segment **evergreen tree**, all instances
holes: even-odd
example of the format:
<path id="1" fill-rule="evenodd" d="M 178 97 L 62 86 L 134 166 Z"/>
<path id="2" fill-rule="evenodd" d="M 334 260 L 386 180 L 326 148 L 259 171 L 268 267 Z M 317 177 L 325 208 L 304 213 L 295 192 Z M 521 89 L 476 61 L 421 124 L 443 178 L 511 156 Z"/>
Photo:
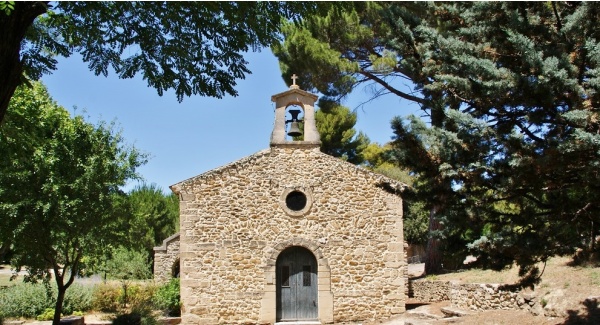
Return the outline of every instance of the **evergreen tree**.
<path id="1" fill-rule="evenodd" d="M 418 3 L 369 3 L 351 12 L 330 12 L 326 18 L 315 17 L 301 26 L 288 25 L 284 29 L 285 40 L 272 48 L 280 60 L 284 76 L 293 71 L 306 71 L 301 81 L 304 89 L 316 89 L 329 96 L 340 99 L 358 85 L 370 82 L 377 88 L 375 95 L 389 93 L 419 104 L 427 118 L 426 122 L 415 118 L 393 121 L 395 154 L 398 163 L 411 169 L 419 178 L 417 194 L 425 200 L 431 212 L 431 248 L 442 244 L 447 249 L 461 249 L 467 245 L 478 257 L 478 263 L 498 269 L 518 262 L 523 276 L 535 277 L 537 271 L 534 264 L 556 254 L 570 254 L 579 249 L 589 252 L 596 250 L 596 238 L 599 234 L 598 165 L 600 126 L 597 121 L 599 103 L 599 84 L 600 32 L 594 24 L 600 14 L 600 5 L 593 2 L 570 3 L 548 2 L 461 2 Z M 427 263 L 428 272 L 440 270 L 441 258 L 439 254 Z"/>
<path id="2" fill-rule="evenodd" d="M 127 216 L 125 221 L 127 225 L 127 248 L 139 252 L 144 252 L 147 256 L 151 256 L 153 252 L 153 248 L 160 245 L 164 239 L 174 234 L 179 228 L 179 202 L 173 194 L 165 195 L 159 187 L 154 184 L 143 184 L 131 190 L 128 194 L 128 207 Z"/>
<path id="3" fill-rule="evenodd" d="M 357 114 L 352 112 L 346 107 L 342 106 L 335 102 L 326 100 L 320 100 L 318 104 L 319 108 L 315 114 L 316 125 L 320 135 L 321 143 L 320 151 L 333 156 L 341 158 L 353 164 L 361 164 L 364 160 L 362 152 L 370 142 L 368 138 L 361 132 L 357 133 L 354 127 L 357 120 Z"/>

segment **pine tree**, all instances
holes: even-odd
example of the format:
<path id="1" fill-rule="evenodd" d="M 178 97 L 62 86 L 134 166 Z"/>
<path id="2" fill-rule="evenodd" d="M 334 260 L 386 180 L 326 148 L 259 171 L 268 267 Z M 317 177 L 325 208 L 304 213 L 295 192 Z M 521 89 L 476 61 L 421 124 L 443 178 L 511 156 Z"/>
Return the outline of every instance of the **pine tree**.
<path id="1" fill-rule="evenodd" d="M 284 29 L 285 40 L 273 49 L 281 62 L 283 75 L 304 67 L 304 89 L 311 87 L 338 100 L 362 83 L 373 83 L 375 95 L 392 94 L 420 105 L 426 119 L 395 120 L 392 125 L 396 137 L 394 143 L 398 163 L 411 169 L 419 178 L 419 193 L 431 211 L 431 237 L 446 250 L 461 250 L 465 255 L 467 246 L 482 265 L 498 269 L 518 262 L 523 276 L 535 277 L 537 271 L 534 264 L 556 254 L 571 254 L 578 250 L 590 253 L 597 249 L 599 210 L 598 166 L 600 155 L 599 93 L 600 31 L 594 24 L 600 16 L 600 5 L 593 2 L 571 3 L 545 2 L 478 2 L 420 3 L 368 3 L 352 12 L 338 13 L 333 11 L 325 18 L 317 17 L 300 27 L 290 25 Z M 428 264 L 428 271 L 440 270 L 441 259 L 434 256 Z"/>

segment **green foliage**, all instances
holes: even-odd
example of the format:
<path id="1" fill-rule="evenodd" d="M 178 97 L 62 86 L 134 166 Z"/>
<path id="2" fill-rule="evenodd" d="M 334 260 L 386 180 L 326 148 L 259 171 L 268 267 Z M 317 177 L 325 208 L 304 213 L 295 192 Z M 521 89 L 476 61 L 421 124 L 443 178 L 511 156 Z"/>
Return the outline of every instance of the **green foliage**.
<path id="1" fill-rule="evenodd" d="M 104 312 L 115 312 L 119 309 L 119 305 L 121 300 L 120 298 L 122 294 L 119 286 L 107 284 L 101 284 L 96 286 L 94 290 L 91 304 L 93 309 Z"/>
<path id="2" fill-rule="evenodd" d="M 149 306 L 153 305 L 153 300 L 155 295 L 157 291 L 157 286 L 151 283 L 146 283 L 142 284 L 138 283 L 128 287 L 127 296 L 127 302 L 129 306 L 132 306 L 132 308 L 136 308 L 140 306 Z M 122 294 L 121 301 L 123 301 L 124 297 Z"/>
<path id="3" fill-rule="evenodd" d="M 356 113 L 352 113 L 348 108 L 331 101 L 324 100 L 320 100 L 318 104 L 319 108 L 315 114 L 316 125 L 320 135 L 321 143 L 321 151 L 330 155 L 341 158 L 353 164 L 361 164 L 364 160 L 361 153 L 369 144 L 369 140 L 363 133 L 356 134 L 355 126 L 357 119 Z"/>
<path id="4" fill-rule="evenodd" d="M 13 1 L 0 1 L 0 11 L 3 11 L 5 15 L 9 16 L 14 9 L 15 7 L 15 2 Z"/>
<path id="5" fill-rule="evenodd" d="M 36 315 L 36 320 L 41 321 L 45 321 L 52 320 L 55 312 L 53 308 L 46 308 L 43 313 L 37 316 Z"/>
<path id="6" fill-rule="evenodd" d="M 155 294 L 154 299 L 154 303 L 157 309 L 164 311 L 165 315 L 170 316 L 180 316 L 181 312 L 180 289 L 180 278 L 172 278 L 168 283 L 163 285 L 159 287 Z"/>
<path id="7" fill-rule="evenodd" d="M 121 300 L 124 307 L 131 302 L 131 297 L 136 295 L 136 287 L 131 287 L 132 280 L 136 280 L 147 279 L 151 277 L 147 254 L 145 253 L 129 250 L 123 247 L 118 248 L 113 250 L 111 257 L 106 263 L 105 270 L 109 278 L 119 280 L 121 283 L 123 295 Z"/>
<path id="8" fill-rule="evenodd" d="M 332 7 L 346 7 L 343 3 L 311 2 L 219 2 L 57 2 L 47 3 L 15 2 L 15 7 L 10 16 L 0 15 L 0 28 L 8 31 L 4 36 L 12 42 L 2 42 L 0 61 L 11 67 L 10 71 L 2 70 L 0 86 L 0 123 L 3 117 L 12 92 L 24 76 L 35 80 L 56 69 L 55 55 L 67 56 L 75 52 L 81 53 L 91 70 L 97 74 L 107 75 L 111 69 L 121 78 L 131 78 L 139 73 L 161 96 L 165 91 L 173 90 L 180 102 L 185 96 L 197 95 L 221 98 L 226 95 L 236 96 L 235 83 L 250 73 L 242 53 L 268 46 L 279 38 L 281 19 L 290 19 L 297 21 L 303 16 L 325 11 Z M 7 5 L 12 2 L 2 2 Z"/>
<path id="9" fill-rule="evenodd" d="M 520 274 L 532 278 L 539 270 L 533 265 L 554 255 L 571 254 L 577 250 L 595 250 L 594 238 L 599 235 L 600 191 L 597 186 L 600 151 L 598 112 L 600 106 L 599 77 L 600 32 L 593 23 L 599 18 L 600 5 L 592 2 L 570 3 L 546 2 L 438 2 L 392 3 L 369 3 L 345 13 L 330 11 L 326 17 L 312 17 L 301 25 L 288 25 L 283 30 L 285 41 L 273 46 L 285 77 L 295 71 L 305 71 L 300 80 L 303 89 L 316 89 L 327 96 L 340 98 L 362 83 L 371 83 L 375 96 L 388 93 L 419 104 L 428 120 L 422 121 L 414 117 L 393 121 L 395 162 L 417 177 L 415 193 L 431 214 L 430 239 L 448 251 L 477 254 L 481 266 L 501 269 L 516 262 L 521 268 Z"/>
<path id="10" fill-rule="evenodd" d="M 109 278 L 120 280 L 136 280 L 147 279 L 151 277 L 151 274 L 146 253 L 138 252 L 133 250 L 129 250 L 123 247 L 118 248 L 113 250 L 111 257 L 106 264 L 106 271 Z"/>
<path id="11" fill-rule="evenodd" d="M 134 250 L 147 252 L 147 254 L 152 254 L 154 247 L 161 245 L 163 240 L 174 234 L 178 230 L 179 218 L 179 201 L 173 194 L 165 195 L 159 187 L 154 184 L 142 184 L 129 192 L 127 196 L 128 214 L 127 226 L 128 230 L 127 241 L 127 247 Z"/>
<path id="12" fill-rule="evenodd" d="M 52 308 L 52 300 L 48 297 L 46 288 L 40 284 L 34 284 L 24 283 L 16 285 L 0 290 L 0 312 L 6 316 L 4 317 L 21 317 L 34 318 L 48 308 Z"/>
<path id="13" fill-rule="evenodd" d="M 19 317 L 34 318 L 44 313 L 46 310 L 51 309 L 53 314 L 56 301 L 57 291 L 56 286 L 49 286 L 42 284 L 20 283 L 10 287 L 0 290 L 0 312 L 7 317 Z M 92 296 L 94 291 L 94 287 L 74 284 L 67 293 L 65 298 L 63 310 L 63 314 L 70 314 L 76 311 L 87 311 L 92 309 Z"/>
<path id="14" fill-rule="evenodd" d="M 78 275 L 105 254 L 107 243 L 116 239 L 117 216 L 114 212 L 115 197 L 124 195 L 119 189 L 129 179 L 137 177 L 135 169 L 145 162 L 145 157 L 136 150 L 123 144 L 124 140 L 112 125 L 87 123 L 82 117 L 71 118 L 66 110 L 58 105 L 51 99 L 43 85 L 34 82 L 33 88 L 21 88 L 17 90 L 6 119 L 0 131 L 0 188 L 2 199 L 0 205 L 0 238 L 9 239 L 13 244 L 14 255 L 11 262 L 17 270 L 26 265 L 28 272 L 25 279 L 29 281 L 49 281 L 51 269 L 58 288 L 56 312 L 61 312 L 65 292 Z"/>

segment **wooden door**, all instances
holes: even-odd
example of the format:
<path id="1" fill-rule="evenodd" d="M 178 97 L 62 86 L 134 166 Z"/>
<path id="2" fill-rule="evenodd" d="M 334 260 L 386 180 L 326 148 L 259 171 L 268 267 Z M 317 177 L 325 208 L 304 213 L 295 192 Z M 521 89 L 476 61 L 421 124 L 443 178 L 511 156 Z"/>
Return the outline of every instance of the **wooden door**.
<path id="1" fill-rule="evenodd" d="M 283 321 L 310 320 L 318 320 L 317 283 L 317 264 L 314 255 L 307 249 L 300 247 L 292 247 L 285 250 L 279 255 L 276 266 L 277 274 L 276 284 L 277 286 L 277 321 Z"/>

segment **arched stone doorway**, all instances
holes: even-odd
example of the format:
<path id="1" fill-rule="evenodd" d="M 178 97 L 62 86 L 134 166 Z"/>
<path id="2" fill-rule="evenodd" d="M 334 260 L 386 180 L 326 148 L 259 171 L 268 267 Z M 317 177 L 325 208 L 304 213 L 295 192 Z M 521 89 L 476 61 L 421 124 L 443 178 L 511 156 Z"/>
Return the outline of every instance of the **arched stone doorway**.
<path id="1" fill-rule="evenodd" d="M 331 291 L 331 271 L 329 265 L 320 248 L 318 243 L 313 241 L 302 238 L 291 238 L 291 239 L 281 242 L 266 250 L 264 270 L 265 282 L 263 297 L 261 301 L 260 323 L 273 323 L 277 322 L 277 318 L 276 314 L 277 308 L 277 287 L 276 283 L 277 273 L 276 267 L 277 261 L 282 253 L 288 249 L 294 247 L 301 247 L 309 251 L 316 260 L 317 279 L 316 283 L 318 292 L 317 306 L 318 312 L 318 320 L 323 324 L 333 323 L 333 295 Z"/>
<path id="2" fill-rule="evenodd" d="M 277 309 L 276 313 L 277 321 L 317 320 L 319 315 L 318 310 L 318 267 L 316 258 L 309 250 L 303 247 L 294 246 L 286 249 L 278 256 L 276 267 Z"/>

